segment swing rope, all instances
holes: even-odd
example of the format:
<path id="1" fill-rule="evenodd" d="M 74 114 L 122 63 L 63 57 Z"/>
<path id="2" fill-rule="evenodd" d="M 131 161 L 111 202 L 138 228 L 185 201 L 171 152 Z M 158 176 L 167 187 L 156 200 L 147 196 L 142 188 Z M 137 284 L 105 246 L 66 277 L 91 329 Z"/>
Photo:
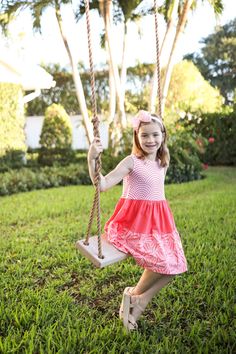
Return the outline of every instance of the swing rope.
<path id="1" fill-rule="evenodd" d="M 100 200 L 100 183 L 101 161 L 101 154 L 95 159 L 95 177 L 94 181 L 95 187 L 95 193 L 87 230 L 86 237 L 84 243 L 85 245 L 89 245 L 89 240 L 91 228 L 95 213 L 96 211 L 97 217 L 97 225 L 98 247 L 98 257 L 102 259 L 104 257 L 102 253 L 101 232 L 101 223 Z M 87 28 L 88 48 L 89 54 L 90 76 L 90 80 L 92 95 L 92 99 L 93 119 L 92 119 L 94 138 L 100 138 L 99 127 L 99 119 L 97 115 L 97 106 L 95 90 L 95 79 L 92 48 L 91 37 L 90 19 L 89 10 L 89 0 L 85 1 L 86 22 Z M 158 1 L 154 0 L 155 29 L 156 47 L 156 62 L 157 68 L 158 90 L 158 113 L 161 119 L 162 118 L 161 105 L 161 92 L 160 69 L 159 42 L 158 31 L 158 17 L 157 19 L 158 9 L 157 2 Z"/>
<path id="2" fill-rule="evenodd" d="M 101 161 L 101 154 L 95 159 L 95 182 L 94 180 L 95 188 L 95 192 L 92 209 L 91 209 L 89 221 L 87 230 L 86 237 L 84 244 L 89 246 L 89 240 L 91 229 L 92 224 L 95 212 L 96 210 L 97 218 L 97 225 L 98 247 L 98 257 L 103 258 L 102 252 L 101 237 L 101 223 L 100 200 L 100 183 Z M 89 60 L 90 68 L 90 79 L 92 95 L 92 99 L 93 117 L 92 121 L 93 125 L 93 133 L 95 138 L 100 138 L 99 127 L 99 119 L 97 115 L 97 106 L 95 90 L 95 77 L 94 70 L 92 49 L 91 36 L 90 20 L 89 11 L 89 0 L 86 0 L 85 6 L 86 14 L 87 35 L 88 39 Z"/>
<path id="3" fill-rule="evenodd" d="M 159 34 L 158 36 L 159 31 L 158 26 L 158 7 L 157 2 L 158 1 L 154 0 L 154 10 L 155 26 L 155 30 L 156 48 L 156 60 L 157 72 L 158 90 L 158 114 L 161 119 L 162 119 L 162 115 L 161 96 L 161 79 L 160 60 L 159 39 Z"/>

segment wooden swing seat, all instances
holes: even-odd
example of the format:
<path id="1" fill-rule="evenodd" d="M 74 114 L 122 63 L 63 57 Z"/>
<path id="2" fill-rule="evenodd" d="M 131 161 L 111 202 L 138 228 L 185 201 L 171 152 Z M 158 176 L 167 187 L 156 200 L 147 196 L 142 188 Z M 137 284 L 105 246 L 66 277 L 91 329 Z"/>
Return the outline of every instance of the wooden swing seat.
<path id="1" fill-rule="evenodd" d="M 116 248 L 108 241 L 106 239 L 104 235 L 101 236 L 102 246 L 102 253 L 104 257 L 105 258 L 99 258 L 98 255 L 98 236 L 94 236 L 89 238 L 89 245 L 85 245 L 84 243 L 85 239 L 76 241 L 76 247 L 80 252 L 82 254 L 90 260 L 96 267 L 101 268 L 123 260 L 127 258 L 128 254 L 125 253 L 120 251 Z"/>

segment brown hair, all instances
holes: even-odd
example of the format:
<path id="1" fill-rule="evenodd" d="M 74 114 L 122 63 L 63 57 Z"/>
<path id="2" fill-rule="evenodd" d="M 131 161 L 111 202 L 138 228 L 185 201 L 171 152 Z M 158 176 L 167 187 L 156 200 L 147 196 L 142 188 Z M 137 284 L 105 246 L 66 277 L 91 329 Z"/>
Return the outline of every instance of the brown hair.
<path id="1" fill-rule="evenodd" d="M 161 124 L 157 121 L 153 119 L 152 121 L 158 123 L 161 128 L 161 131 L 164 137 L 164 139 L 160 147 L 157 152 L 156 157 L 157 158 L 161 161 L 160 165 L 163 167 L 169 166 L 170 157 L 169 152 L 169 150 L 167 146 L 167 132 L 165 126 L 161 126 Z M 133 144 L 132 153 L 141 159 L 144 159 L 147 154 L 141 147 L 140 144 L 138 137 L 138 131 L 134 130 L 133 135 Z M 139 127 L 139 129 L 141 125 L 148 124 L 150 123 L 147 123 L 141 122 Z M 157 115 L 153 114 L 151 114 L 151 116 L 155 117 L 159 117 Z"/>

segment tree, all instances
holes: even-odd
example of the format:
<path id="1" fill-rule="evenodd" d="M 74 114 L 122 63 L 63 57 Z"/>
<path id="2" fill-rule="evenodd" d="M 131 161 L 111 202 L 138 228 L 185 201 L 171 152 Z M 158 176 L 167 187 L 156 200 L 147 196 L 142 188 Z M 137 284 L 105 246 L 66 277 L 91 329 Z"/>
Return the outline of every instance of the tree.
<path id="1" fill-rule="evenodd" d="M 137 10 L 138 6 L 141 4 L 142 0 L 132 0 L 128 1 L 124 0 L 116 0 L 117 9 L 115 15 L 115 20 L 118 22 L 123 22 L 124 32 L 123 38 L 122 59 L 120 76 L 121 84 L 121 89 L 124 100 L 125 98 L 125 88 L 127 72 L 127 41 L 128 27 L 130 22 L 138 21 L 141 17 L 146 15 L 150 12 L 149 11 L 148 9 L 144 10 Z"/>
<path id="2" fill-rule="evenodd" d="M 233 104 L 235 92 L 234 90 L 236 86 L 236 72 L 235 68 L 236 58 L 236 18 L 223 26 L 217 27 L 216 28 L 215 32 L 200 41 L 203 45 L 200 53 L 194 53 L 186 55 L 185 58 L 193 61 L 193 62 L 199 69 L 202 74 L 214 87 L 218 87 L 222 95 L 224 96 L 226 104 Z"/>
<path id="3" fill-rule="evenodd" d="M 54 9 L 60 32 L 63 42 L 69 58 L 72 69 L 73 77 L 76 89 L 76 93 L 84 123 L 87 138 L 89 143 L 91 143 L 93 136 L 91 123 L 88 116 L 88 112 L 83 89 L 80 76 L 78 71 L 77 64 L 71 51 L 63 26 L 61 11 L 61 6 L 67 4 L 69 5 L 73 2 L 70 0 L 43 0 L 27 1 L 7 0 L 0 4 L 0 25 L 3 29 L 4 33 L 6 33 L 6 29 L 9 24 L 12 20 L 15 17 L 22 11 L 29 9 L 33 19 L 33 28 L 37 31 L 41 31 L 41 18 L 44 12 L 48 7 L 52 6 Z"/>
<path id="4" fill-rule="evenodd" d="M 223 98 L 220 94 L 219 90 L 213 87 L 204 79 L 199 70 L 191 61 L 184 60 L 174 66 L 170 83 L 170 85 L 166 102 L 166 114 L 165 118 L 166 122 L 170 123 L 174 121 L 183 114 L 199 111 L 203 113 L 212 113 L 220 111 L 223 103 Z"/>
<path id="5" fill-rule="evenodd" d="M 191 8 L 193 9 L 196 8 L 196 7 L 199 2 L 199 0 L 183 0 L 182 3 L 182 7 L 179 12 L 179 17 L 176 29 L 176 31 L 171 50 L 163 82 L 162 95 L 162 111 L 164 114 L 165 103 L 167 95 L 174 63 L 174 58 L 178 42 L 181 34 L 186 26 L 189 13 Z M 222 1 L 220 0 L 212 0 L 214 1 L 209 0 L 210 4 L 212 5 L 215 12 L 217 13 L 221 13 L 223 9 Z"/>
<path id="6" fill-rule="evenodd" d="M 176 19 L 178 10 L 179 2 L 179 0 L 174 0 L 169 3 L 167 1 L 159 8 L 159 12 L 163 15 L 167 25 L 166 24 L 166 29 L 164 37 L 162 42 L 161 45 L 159 53 L 160 61 L 160 67 L 164 67 L 163 57 L 166 49 L 166 45 L 169 39 L 172 32 L 173 32 Z M 156 64 L 151 84 L 151 91 L 149 105 L 149 109 L 150 113 L 155 111 L 156 99 L 158 91 L 158 87 L 157 66 Z"/>
<path id="7" fill-rule="evenodd" d="M 130 0 L 132 1 L 117 0 L 113 1 L 109 0 L 90 0 L 89 5 L 91 10 L 98 10 L 100 16 L 103 18 L 105 27 L 105 41 L 102 35 L 102 43 L 104 43 L 108 54 L 109 76 L 110 105 L 109 114 L 109 121 L 113 123 L 115 118 L 116 98 L 117 100 L 118 116 L 116 122 L 115 120 L 116 125 L 120 125 L 123 129 L 126 125 L 126 119 L 124 106 L 125 98 L 125 87 L 127 71 L 126 57 L 127 45 L 127 35 L 129 22 L 138 20 L 143 15 L 147 15 L 149 10 L 145 9 L 140 9 L 138 12 L 137 8 L 143 0 Z M 119 73 L 119 66 L 114 53 L 115 40 L 113 36 L 114 28 L 114 24 L 118 23 L 123 23 L 124 28 L 121 69 Z M 85 0 L 80 2 L 76 15 L 78 20 L 85 12 Z"/>
<path id="8" fill-rule="evenodd" d="M 190 10 L 194 10 L 201 1 L 199 0 L 180 0 L 178 6 L 178 19 L 174 37 L 170 53 L 168 57 L 168 62 L 166 68 L 162 86 L 162 115 L 164 115 L 164 110 L 170 82 L 172 71 L 174 66 L 176 50 L 178 44 L 182 33 L 186 26 Z M 207 0 L 213 8 L 216 14 L 220 14 L 223 9 L 223 0 Z M 177 0 L 165 0 L 164 5 L 165 9 L 165 13 L 168 14 L 168 9 L 173 8 L 174 10 L 174 6 Z M 174 21 L 173 17 L 177 11 L 173 11 L 169 11 L 169 15 L 164 17 L 169 20 Z"/>

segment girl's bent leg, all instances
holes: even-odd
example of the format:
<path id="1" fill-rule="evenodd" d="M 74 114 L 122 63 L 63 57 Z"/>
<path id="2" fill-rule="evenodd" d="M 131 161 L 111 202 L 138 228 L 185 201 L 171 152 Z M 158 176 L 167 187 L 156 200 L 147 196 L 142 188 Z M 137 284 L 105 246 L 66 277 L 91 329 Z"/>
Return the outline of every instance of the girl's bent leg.
<path id="1" fill-rule="evenodd" d="M 145 269 L 139 281 L 135 287 L 132 292 L 133 295 L 140 295 L 152 287 L 157 281 L 159 279 L 164 275 L 162 274 L 153 272 L 147 269 Z"/>
<path id="2" fill-rule="evenodd" d="M 169 275 L 156 273 L 145 270 L 140 280 L 135 288 L 132 292 L 132 296 L 131 301 L 131 303 L 133 298 L 134 304 L 138 297 L 139 306 L 133 308 L 132 313 L 133 316 L 136 322 L 141 315 L 143 311 L 141 309 L 140 311 L 140 305 L 144 310 L 148 304 L 157 293 L 173 279 L 174 275 Z M 142 292 L 142 293 L 138 291 L 144 289 L 145 289 L 146 286 L 147 290 Z M 148 284 L 150 285 L 148 288 Z"/>

